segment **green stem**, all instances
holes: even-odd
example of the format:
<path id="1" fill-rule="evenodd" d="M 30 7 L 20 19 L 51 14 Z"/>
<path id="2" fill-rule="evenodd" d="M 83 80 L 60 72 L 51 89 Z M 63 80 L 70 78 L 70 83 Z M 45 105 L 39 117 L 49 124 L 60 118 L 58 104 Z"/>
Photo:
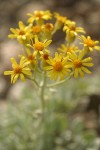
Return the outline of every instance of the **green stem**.
<path id="1" fill-rule="evenodd" d="M 30 78 L 28 77 L 26 78 L 34 82 L 36 86 L 40 88 L 40 86 L 37 81 L 33 78 Z"/>
<path id="2" fill-rule="evenodd" d="M 45 90 L 46 78 L 46 72 L 44 72 L 43 77 L 43 81 L 41 87 L 41 91 L 40 95 L 42 106 L 42 111 L 44 117 L 45 105 L 45 97 L 44 99 L 45 92 L 44 94 Z"/>
<path id="3" fill-rule="evenodd" d="M 26 48 L 24 44 L 23 47 L 23 52 L 25 56 L 27 55 L 26 52 Z"/>
<path id="4" fill-rule="evenodd" d="M 46 87 L 48 88 L 56 86 L 61 84 L 69 80 L 73 74 L 72 74 L 67 78 L 58 82 L 52 84 L 48 84 Z"/>

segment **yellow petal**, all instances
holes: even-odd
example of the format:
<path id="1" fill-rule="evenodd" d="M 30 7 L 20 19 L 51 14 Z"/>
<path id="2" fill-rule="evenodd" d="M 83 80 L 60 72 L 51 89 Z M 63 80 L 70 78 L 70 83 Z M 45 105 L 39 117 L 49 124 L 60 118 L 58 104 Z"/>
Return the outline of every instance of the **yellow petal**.
<path id="1" fill-rule="evenodd" d="M 84 50 L 80 51 L 79 56 L 80 61 L 82 58 L 83 58 L 85 54 Z"/>
<path id="2" fill-rule="evenodd" d="M 96 50 L 100 50 L 100 46 L 96 46 L 94 47 Z"/>
<path id="3" fill-rule="evenodd" d="M 78 78 L 78 74 L 79 72 L 77 68 L 76 68 L 74 72 L 74 77 L 77 78 Z"/>
<path id="4" fill-rule="evenodd" d="M 73 60 L 77 59 L 77 55 L 73 52 L 74 53 L 68 53 L 70 58 Z"/>
<path id="5" fill-rule="evenodd" d="M 38 37 L 39 36 L 35 35 L 35 43 L 39 42 Z"/>
<path id="6" fill-rule="evenodd" d="M 32 73 L 30 71 L 22 70 L 22 73 L 27 75 L 32 76 Z"/>
<path id="7" fill-rule="evenodd" d="M 55 52 L 55 57 L 58 61 L 59 57 L 59 56 L 57 52 Z"/>
<path id="8" fill-rule="evenodd" d="M 12 58 L 10 59 L 12 63 L 12 66 L 14 69 L 17 65 L 18 67 L 18 64 L 15 59 L 16 58 Z"/>
<path id="9" fill-rule="evenodd" d="M 14 72 L 12 71 L 6 71 L 5 70 L 4 75 L 10 75 Z"/>
<path id="10" fill-rule="evenodd" d="M 16 38 L 16 35 L 12 34 L 8 35 L 8 38 L 12 38 L 10 39 Z"/>
<path id="11" fill-rule="evenodd" d="M 49 40 L 45 43 L 44 44 L 45 47 L 49 46 L 52 41 L 53 40 Z"/>
<path id="12" fill-rule="evenodd" d="M 91 67 L 95 64 L 92 63 L 82 63 L 83 66 Z"/>
<path id="13" fill-rule="evenodd" d="M 19 28 L 22 30 L 24 30 L 25 26 L 22 21 L 19 21 Z"/>
<path id="14" fill-rule="evenodd" d="M 53 71 L 52 74 L 52 79 L 57 80 L 58 76 L 58 73 L 55 71 Z"/>
<path id="15" fill-rule="evenodd" d="M 64 75 L 61 71 L 60 73 L 59 76 L 60 74 L 60 79 L 63 80 L 64 79 Z"/>
<path id="16" fill-rule="evenodd" d="M 10 78 L 12 78 L 12 83 L 15 83 L 17 80 L 19 76 L 19 74 L 15 74 L 17 75 L 14 75 Z"/>
<path id="17" fill-rule="evenodd" d="M 20 79 L 23 81 L 25 81 L 25 78 L 23 74 L 20 74 Z"/>
<path id="18" fill-rule="evenodd" d="M 82 70 L 81 69 L 80 67 L 79 72 L 81 77 L 84 77 L 84 74 Z"/>
<path id="19" fill-rule="evenodd" d="M 49 70 L 53 69 L 53 66 L 48 66 L 44 67 L 45 70 Z"/>
<path id="20" fill-rule="evenodd" d="M 91 70 L 90 72 L 87 68 L 83 67 L 82 66 L 82 70 L 88 74 L 91 74 Z"/>
<path id="21" fill-rule="evenodd" d="M 92 59 L 93 58 L 89 57 L 84 59 L 83 58 L 82 63 L 86 63 L 92 61 Z"/>
<path id="22" fill-rule="evenodd" d="M 17 34 L 17 30 L 13 28 L 10 28 L 10 31 L 15 34 Z"/>

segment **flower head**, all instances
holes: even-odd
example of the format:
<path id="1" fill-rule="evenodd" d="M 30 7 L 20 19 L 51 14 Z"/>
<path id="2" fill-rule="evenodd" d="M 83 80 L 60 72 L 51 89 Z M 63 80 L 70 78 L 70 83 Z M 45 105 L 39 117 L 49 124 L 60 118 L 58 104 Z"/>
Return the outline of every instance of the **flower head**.
<path id="1" fill-rule="evenodd" d="M 93 65 L 92 61 L 91 63 L 92 59 L 91 57 L 84 58 L 83 60 L 83 58 L 85 54 L 86 53 L 82 50 L 83 51 L 80 51 L 78 55 L 74 52 L 70 53 L 69 54 L 69 64 L 73 70 L 74 72 L 74 77 L 76 78 L 80 75 L 82 77 L 84 77 L 84 72 L 88 74 L 92 74 L 91 73 L 87 68 L 88 67 L 92 67 Z"/>
<path id="2" fill-rule="evenodd" d="M 70 45 L 64 44 L 62 44 L 60 48 L 58 48 L 59 51 L 65 54 L 67 54 L 69 51 L 70 53 L 74 51 L 75 52 L 79 51 L 78 47 L 74 45 L 68 46 Z"/>
<path id="3" fill-rule="evenodd" d="M 32 26 L 32 33 L 35 35 L 39 34 L 42 30 L 40 25 L 34 25 L 36 26 Z"/>
<path id="4" fill-rule="evenodd" d="M 98 41 L 96 41 L 92 40 L 90 36 L 84 37 L 86 36 L 81 36 L 80 39 L 84 42 L 80 43 L 83 44 L 86 50 L 90 51 L 90 52 L 94 50 L 92 49 L 100 50 L 100 46 L 98 46 L 96 45 L 100 42 Z"/>
<path id="5" fill-rule="evenodd" d="M 58 21 L 63 24 L 66 22 L 67 18 L 68 17 L 62 16 L 58 13 L 54 13 L 54 16 L 57 20 Z"/>
<path id="6" fill-rule="evenodd" d="M 52 38 L 52 34 L 54 27 L 55 26 L 51 23 L 47 23 L 42 25 L 42 30 L 41 37 L 39 38 L 43 39 L 44 37 L 44 39 L 48 39 L 48 40 Z"/>
<path id="7" fill-rule="evenodd" d="M 50 80 L 54 79 L 52 80 L 57 80 L 59 77 L 61 80 L 64 79 L 65 76 L 69 76 L 70 74 L 69 75 L 70 71 L 69 66 L 67 64 L 67 59 L 69 58 L 65 57 L 62 57 L 64 56 L 60 53 L 59 55 L 56 51 L 55 56 L 54 58 L 50 57 L 49 58 L 47 61 L 48 65 L 49 66 L 44 67 L 46 68 L 44 69 L 48 71 L 48 76 L 52 79 Z"/>
<path id="8" fill-rule="evenodd" d="M 29 13 L 28 16 L 30 16 L 28 20 L 29 23 L 33 23 L 34 21 L 47 20 L 51 19 L 52 17 L 52 15 L 50 11 L 48 10 L 46 11 L 34 11 L 34 13 L 33 14 Z"/>
<path id="9" fill-rule="evenodd" d="M 33 70 L 36 65 L 37 61 L 35 52 L 32 52 L 28 47 L 26 50 L 26 56 L 25 57 L 26 59 L 29 63 L 30 68 Z"/>
<path id="10" fill-rule="evenodd" d="M 49 50 L 45 50 L 43 54 L 41 54 L 40 60 L 41 58 L 41 63 L 42 67 L 43 67 L 48 65 L 47 60 L 49 60 L 50 55 L 50 51 Z"/>
<path id="11" fill-rule="evenodd" d="M 52 41 L 53 40 L 46 40 L 43 42 L 39 41 L 37 36 L 35 36 L 35 44 L 34 42 L 33 47 L 36 53 L 38 53 L 43 54 L 43 50 L 47 48 L 50 44 Z"/>
<path id="12" fill-rule="evenodd" d="M 62 16 L 58 13 L 54 13 L 54 16 L 56 19 L 55 27 L 57 31 L 59 29 L 63 26 L 61 25 L 64 25 L 67 19 L 67 17 L 63 16 Z"/>
<path id="13" fill-rule="evenodd" d="M 25 76 L 32 76 L 31 69 L 29 67 L 29 63 L 24 56 L 22 57 L 21 57 L 19 65 L 14 58 L 11 58 L 12 66 L 13 70 L 11 71 L 6 71 L 5 70 L 4 75 L 11 75 L 11 83 L 15 83 L 20 76 L 20 79 L 23 81 L 25 81 Z"/>
<path id="14" fill-rule="evenodd" d="M 66 23 L 63 29 L 66 33 L 67 35 L 67 39 L 69 42 L 73 42 L 78 34 L 81 33 L 85 33 L 84 29 L 82 27 L 78 27 L 76 26 L 76 22 L 68 20 L 67 22 L 66 20 Z"/>
<path id="15" fill-rule="evenodd" d="M 8 37 L 14 39 L 12 38 L 16 38 L 21 44 L 29 42 L 29 40 L 30 40 L 32 35 L 31 34 L 31 25 L 27 26 L 24 25 L 22 21 L 20 21 L 19 24 L 19 28 L 13 29 L 15 28 L 10 28 L 10 30 L 13 34 L 8 35 Z"/>
<path id="16" fill-rule="evenodd" d="M 49 32 L 50 34 L 52 32 L 54 27 L 52 23 L 46 23 L 43 27 L 43 30 L 44 28 L 45 32 Z"/>

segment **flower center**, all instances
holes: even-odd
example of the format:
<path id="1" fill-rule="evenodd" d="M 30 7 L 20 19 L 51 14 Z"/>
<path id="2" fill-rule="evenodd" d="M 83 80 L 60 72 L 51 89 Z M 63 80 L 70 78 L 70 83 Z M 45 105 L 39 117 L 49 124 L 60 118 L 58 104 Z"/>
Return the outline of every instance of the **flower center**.
<path id="1" fill-rule="evenodd" d="M 20 35 L 24 35 L 26 33 L 24 31 L 20 31 L 19 34 Z"/>
<path id="2" fill-rule="evenodd" d="M 44 44 L 41 42 L 37 42 L 33 45 L 36 50 L 41 51 L 44 49 Z"/>
<path id="3" fill-rule="evenodd" d="M 40 33 L 41 31 L 41 27 L 39 26 L 33 26 L 32 31 L 35 33 Z"/>
<path id="4" fill-rule="evenodd" d="M 95 46 L 95 42 L 94 41 L 90 39 L 86 39 L 85 41 L 84 39 L 84 43 L 88 45 L 86 46 L 93 47 Z"/>
<path id="5" fill-rule="evenodd" d="M 76 26 L 72 25 L 74 26 L 70 26 L 70 30 L 73 31 L 77 30 L 76 29 Z"/>
<path id="6" fill-rule="evenodd" d="M 72 52 L 73 50 L 73 48 L 69 47 L 67 48 L 67 52 Z"/>
<path id="7" fill-rule="evenodd" d="M 17 66 L 14 71 L 15 74 L 20 74 L 22 71 L 22 67 L 18 66 Z"/>
<path id="8" fill-rule="evenodd" d="M 49 31 L 51 31 L 53 29 L 53 25 L 49 23 L 48 22 L 45 26 L 45 28 Z"/>
<path id="9" fill-rule="evenodd" d="M 43 54 L 43 58 L 44 60 L 48 60 L 49 55 L 47 54 Z"/>
<path id="10" fill-rule="evenodd" d="M 38 12 L 34 15 L 37 16 L 35 17 L 42 18 L 43 14 L 41 12 Z"/>
<path id="11" fill-rule="evenodd" d="M 63 66 L 62 67 L 62 62 L 60 61 L 58 62 L 56 62 L 53 67 L 54 69 L 55 70 L 59 72 L 62 70 Z"/>
<path id="12" fill-rule="evenodd" d="M 34 56 L 33 55 L 29 55 L 28 58 L 28 60 L 33 61 L 34 60 Z"/>
<path id="13" fill-rule="evenodd" d="M 66 19 L 66 17 L 60 16 L 57 18 L 59 22 L 64 23 L 65 23 Z"/>
<path id="14" fill-rule="evenodd" d="M 80 68 L 82 66 L 82 62 L 78 59 L 74 61 L 74 64 L 75 68 Z"/>

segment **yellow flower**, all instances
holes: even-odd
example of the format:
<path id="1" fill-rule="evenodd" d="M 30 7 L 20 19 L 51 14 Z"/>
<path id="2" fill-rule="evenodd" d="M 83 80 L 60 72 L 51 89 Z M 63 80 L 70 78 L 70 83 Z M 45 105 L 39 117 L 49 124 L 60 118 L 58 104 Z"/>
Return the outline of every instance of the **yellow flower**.
<path id="1" fill-rule="evenodd" d="M 54 16 L 57 20 L 58 21 L 63 24 L 66 22 L 67 18 L 68 17 L 62 16 L 58 13 L 54 13 Z"/>
<path id="2" fill-rule="evenodd" d="M 19 28 L 13 29 L 15 28 L 10 28 L 10 30 L 13 34 L 8 35 L 8 37 L 14 39 L 12 38 L 16 38 L 21 44 L 26 43 L 30 40 L 31 36 L 31 25 L 27 26 L 24 25 L 22 21 L 20 21 L 19 24 Z"/>
<path id="3" fill-rule="evenodd" d="M 13 70 L 11 71 L 6 71 L 5 70 L 4 75 L 11 75 L 11 83 L 15 83 L 20 76 L 20 79 L 23 81 L 25 81 L 25 76 L 32 76 L 31 69 L 29 67 L 29 63 L 24 56 L 22 57 L 21 57 L 19 65 L 14 58 L 11 58 L 12 66 Z"/>
<path id="4" fill-rule="evenodd" d="M 69 64 L 73 70 L 74 72 L 74 77 L 76 78 L 80 75 L 82 77 L 84 77 L 84 72 L 88 74 L 92 74 L 91 73 L 86 67 L 92 67 L 93 65 L 92 61 L 91 63 L 92 59 L 91 57 L 84 58 L 83 60 L 83 58 L 85 54 L 86 53 L 82 50 L 83 51 L 80 51 L 78 55 L 74 52 L 68 54 L 69 56 Z"/>
<path id="5" fill-rule="evenodd" d="M 80 43 L 83 44 L 86 50 L 90 51 L 90 52 L 94 50 L 92 49 L 100 50 L 100 46 L 98 46 L 96 45 L 100 42 L 98 41 L 96 41 L 92 40 L 90 36 L 84 37 L 86 36 L 81 36 L 80 39 L 84 42 Z"/>
<path id="6" fill-rule="evenodd" d="M 66 22 L 67 18 L 68 17 L 62 16 L 58 13 L 54 13 L 54 17 L 56 18 L 55 29 L 56 30 L 60 29 L 65 22 Z"/>
<path id="7" fill-rule="evenodd" d="M 47 61 L 49 59 L 50 53 L 47 49 L 41 56 L 40 58 L 44 61 Z"/>
<path id="8" fill-rule="evenodd" d="M 34 13 L 33 14 L 29 13 L 28 12 L 28 16 L 30 16 L 28 20 L 29 23 L 33 23 L 35 21 L 44 20 L 48 20 L 52 18 L 52 15 L 50 11 L 48 10 L 46 11 L 34 11 Z"/>
<path id="9" fill-rule="evenodd" d="M 43 30 L 44 28 L 45 32 L 49 32 L 49 33 L 53 31 L 54 27 L 52 23 L 45 23 L 47 24 L 43 25 Z"/>
<path id="10" fill-rule="evenodd" d="M 37 62 L 36 58 L 36 54 L 33 52 L 31 52 L 31 50 L 27 48 L 26 51 L 26 58 L 25 56 L 26 60 L 30 63 L 30 68 L 33 70 Z"/>
<path id="11" fill-rule="evenodd" d="M 52 41 L 53 40 L 46 40 L 43 42 L 39 41 L 37 36 L 35 36 L 35 43 L 31 46 L 30 44 L 26 45 L 34 49 L 35 50 L 35 54 L 39 54 L 37 53 L 43 54 L 43 50 L 47 48 L 50 44 Z"/>
<path id="12" fill-rule="evenodd" d="M 66 20 L 66 23 L 63 29 L 66 33 L 67 35 L 67 37 L 66 37 L 69 42 L 73 42 L 78 34 L 81 33 L 85 33 L 84 29 L 81 27 L 77 27 L 75 22 L 73 21 L 68 20 L 67 22 Z"/>
<path id="13" fill-rule="evenodd" d="M 43 54 L 42 53 L 40 58 L 41 60 L 41 64 L 43 67 L 48 65 L 47 60 L 48 60 L 50 55 L 50 51 L 46 50 L 45 51 Z"/>
<path id="14" fill-rule="evenodd" d="M 50 57 L 49 56 L 49 60 L 47 60 L 47 62 L 49 65 L 45 67 L 45 71 L 46 69 L 48 71 L 48 75 L 52 81 L 52 79 L 55 80 L 56 80 L 60 78 L 61 80 L 64 79 L 65 76 L 69 76 L 70 74 L 70 70 L 68 65 L 67 64 L 67 59 L 69 58 L 65 57 L 62 57 L 64 56 L 60 53 L 59 55 L 56 51 L 55 56 L 54 58 Z"/>
<path id="15" fill-rule="evenodd" d="M 67 54 L 69 51 L 70 53 L 74 51 L 75 52 L 79 51 L 78 47 L 74 45 L 69 46 L 66 44 L 67 45 L 63 44 L 62 44 L 60 48 L 58 48 L 59 51 L 65 54 Z"/>
<path id="16" fill-rule="evenodd" d="M 42 30 L 41 26 L 37 25 L 36 26 L 32 26 L 32 33 L 37 35 L 38 34 L 42 31 Z"/>
<path id="17" fill-rule="evenodd" d="M 43 25 L 42 26 L 42 31 L 43 31 L 41 35 L 41 39 L 44 39 L 42 38 L 47 39 L 51 39 L 52 37 L 52 32 L 54 28 L 53 24 L 51 23 L 47 23 Z"/>

